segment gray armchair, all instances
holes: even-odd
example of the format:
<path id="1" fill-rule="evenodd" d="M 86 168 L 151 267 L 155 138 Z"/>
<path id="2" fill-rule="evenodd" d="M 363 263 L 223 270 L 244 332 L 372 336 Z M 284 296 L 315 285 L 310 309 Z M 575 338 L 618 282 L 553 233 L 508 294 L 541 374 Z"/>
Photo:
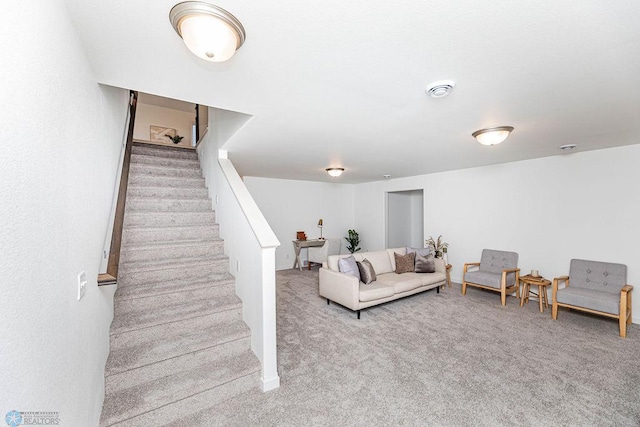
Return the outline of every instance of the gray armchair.
<path id="1" fill-rule="evenodd" d="M 632 303 L 631 294 L 634 286 L 626 284 L 627 276 L 627 265 L 586 260 L 572 259 L 570 263 L 570 271 L 569 276 L 558 277 L 553 280 L 552 291 L 552 319 L 557 320 L 558 307 L 566 307 L 607 317 L 617 319 L 619 323 L 620 336 L 626 338 L 626 326 L 632 322 Z M 566 288 L 559 289 L 559 283 L 565 282 Z"/>
<path id="2" fill-rule="evenodd" d="M 471 286 L 498 292 L 500 292 L 502 306 L 506 305 L 506 295 L 515 292 L 519 299 L 519 274 L 520 270 L 517 266 L 518 260 L 518 253 L 497 250 L 483 249 L 480 263 L 465 263 L 463 269 L 462 295 L 466 295 L 466 290 L 467 286 Z M 475 271 L 469 271 L 469 267 L 480 267 Z"/>

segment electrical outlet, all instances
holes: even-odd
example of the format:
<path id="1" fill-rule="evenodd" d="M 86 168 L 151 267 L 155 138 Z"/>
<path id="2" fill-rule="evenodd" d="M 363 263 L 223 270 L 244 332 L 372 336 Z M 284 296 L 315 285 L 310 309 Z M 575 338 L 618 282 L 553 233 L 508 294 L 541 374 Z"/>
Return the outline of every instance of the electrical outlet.
<path id="1" fill-rule="evenodd" d="M 84 296 L 86 292 L 87 282 L 86 277 L 86 273 L 83 271 L 78 274 L 78 287 L 77 300 L 80 301 Z"/>

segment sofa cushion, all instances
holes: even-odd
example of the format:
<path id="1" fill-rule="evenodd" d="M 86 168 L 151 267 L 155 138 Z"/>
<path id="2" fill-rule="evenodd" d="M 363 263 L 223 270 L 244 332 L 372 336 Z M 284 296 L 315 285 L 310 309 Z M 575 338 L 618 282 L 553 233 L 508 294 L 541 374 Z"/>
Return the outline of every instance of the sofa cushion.
<path id="1" fill-rule="evenodd" d="M 356 261 L 353 256 L 348 256 L 338 260 L 338 267 L 340 272 L 351 275 L 358 278 L 360 280 L 361 278 L 358 266 Z"/>
<path id="2" fill-rule="evenodd" d="M 392 271 L 395 271 L 396 268 L 395 261 L 394 253 L 397 253 L 401 255 L 406 255 L 406 249 L 405 247 L 401 247 L 399 248 L 390 248 L 386 250 L 389 256 L 392 268 Z"/>
<path id="3" fill-rule="evenodd" d="M 566 288 L 557 290 L 556 298 L 559 303 L 573 305 L 618 315 L 619 311 L 620 295 L 599 291 L 582 288 L 574 288 L 570 281 L 570 286 Z"/>
<path id="4" fill-rule="evenodd" d="M 464 275 L 464 281 L 491 287 L 499 289 L 501 288 L 501 274 L 488 272 L 484 271 L 474 271 L 468 272 Z"/>
<path id="5" fill-rule="evenodd" d="M 378 276 L 378 282 L 383 283 L 390 286 L 394 289 L 394 293 L 400 293 L 412 290 L 422 286 L 422 281 L 412 272 L 403 274 L 390 273 Z"/>
<path id="6" fill-rule="evenodd" d="M 401 255 L 397 253 L 394 253 L 395 266 L 395 273 L 399 274 L 411 272 L 415 271 L 415 259 L 416 253 L 410 253 L 405 255 Z"/>
<path id="7" fill-rule="evenodd" d="M 497 250 L 484 249 L 482 253 L 480 268 L 481 271 L 492 273 L 500 273 L 505 269 L 512 269 L 517 268 L 518 260 L 518 254 L 514 252 L 501 251 Z"/>
<path id="8" fill-rule="evenodd" d="M 359 292 L 359 297 L 360 301 L 365 302 L 372 301 L 393 296 L 395 292 L 394 287 L 386 283 L 379 281 L 375 281 L 368 285 L 360 283 Z"/>
<path id="9" fill-rule="evenodd" d="M 365 259 L 361 262 L 357 262 L 357 266 L 360 274 L 360 280 L 365 284 L 369 284 L 372 282 L 376 281 L 376 274 L 375 270 L 372 265 L 368 259 Z"/>
<path id="10" fill-rule="evenodd" d="M 431 254 L 424 256 L 416 253 L 415 262 L 415 273 L 433 273 L 436 271 L 435 262 L 435 257 Z"/>
<path id="11" fill-rule="evenodd" d="M 361 255 L 367 258 L 371 263 L 375 270 L 377 274 L 381 274 L 393 272 L 389 254 L 386 250 L 381 251 L 366 252 Z"/>
<path id="12" fill-rule="evenodd" d="M 572 259 L 570 263 L 570 271 L 569 275 L 571 288 L 580 288 L 609 293 L 614 294 L 618 297 L 622 288 L 626 285 L 627 279 L 627 266 L 622 264 L 609 263 L 576 259 Z"/>
<path id="13" fill-rule="evenodd" d="M 404 276 L 409 276 L 414 275 L 421 280 L 422 286 L 426 286 L 438 283 L 446 282 L 446 273 L 437 272 L 433 273 L 426 274 L 422 273 L 411 273 Z"/>
<path id="14" fill-rule="evenodd" d="M 414 252 L 422 256 L 427 256 L 431 254 L 432 254 L 431 248 L 416 248 L 406 247 L 406 254 Z"/>

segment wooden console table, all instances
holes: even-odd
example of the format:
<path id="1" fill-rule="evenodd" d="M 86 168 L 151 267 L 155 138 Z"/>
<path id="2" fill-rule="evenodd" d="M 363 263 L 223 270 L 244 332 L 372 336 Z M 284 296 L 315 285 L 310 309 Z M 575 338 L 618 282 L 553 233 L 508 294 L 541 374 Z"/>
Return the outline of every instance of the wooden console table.
<path id="1" fill-rule="evenodd" d="M 315 247 L 319 247 L 323 246 L 326 240 L 316 240 L 292 240 L 294 246 L 295 252 L 295 259 L 293 267 L 295 269 L 297 266 L 301 272 L 302 270 L 302 263 L 300 257 L 300 253 L 303 248 Z"/>

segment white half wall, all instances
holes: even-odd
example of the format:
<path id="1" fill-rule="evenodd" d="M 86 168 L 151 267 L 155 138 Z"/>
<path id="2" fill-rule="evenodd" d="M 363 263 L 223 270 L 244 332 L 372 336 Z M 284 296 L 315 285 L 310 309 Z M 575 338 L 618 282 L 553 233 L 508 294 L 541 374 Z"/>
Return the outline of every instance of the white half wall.
<path id="1" fill-rule="evenodd" d="M 0 160 L 0 235 L 2 284 L 0 294 L 0 413 L 2 420 L 9 410 L 59 412 L 60 426 L 98 426 L 104 395 L 104 367 L 108 353 L 109 329 L 113 314 L 113 287 L 97 288 L 97 279 L 108 222 L 128 105 L 128 91 L 97 85 L 63 2 L 59 0 L 42 2 L 3 2 L 2 12 L 7 18 L 0 29 L 2 96 L 0 107 L 4 133 L 10 142 L 2 145 Z M 85 271 L 88 283 L 85 298 L 77 301 L 78 273 Z"/>
<path id="2" fill-rule="evenodd" d="M 305 231 L 309 240 L 320 237 L 320 230 L 317 225 L 319 219 L 323 219 L 324 224 L 322 232 L 324 238 L 340 238 L 342 243 L 341 248 L 342 253 L 347 253 L 345 237 L 354 224 L 354 186 L 350 184 L 324 183 L 265 178 L 244 176 L 244 182 L 282 245 L 276 249 L 276 270 L 292 269 L 295 258 L 295 253 L 292 242 L 296 237 L 296 231 Z M 304 263 L 307 258 L 307 250 L 302 248 L 301 257 Z M 361 239 L 360 247 L 366 248 L 367 242 Z"/>
<path id="3" fill-rule="evenodd" d="M 622 263 L 628 265 L 628 282 L 640 290 L 640 260 L 637 256 L 637 243 L 640 239 L 640 227 L 637 216 L 640 211 L 640 197 L 636 197 L 640 174 L 640 145 L 629 146 L 439 173 L 355 185 L 355 226 L 370 249 L 384 248 L 385 212 L 384 200 L 386 191 L 400 191 L 424 188 L 424 235 L 442 235 L 449 244 L 449 262 L 453 264 L 452 281 L 461 282 L 463 263 L 478 261 L 483 247 L 519 252 L 519 266 L 524 273 L 537 268 L 547 279 L 568 274 L 570 258 L 579 258 Z M 636 309 L 634 323 L 640 323 L 640 315 Z"/>

